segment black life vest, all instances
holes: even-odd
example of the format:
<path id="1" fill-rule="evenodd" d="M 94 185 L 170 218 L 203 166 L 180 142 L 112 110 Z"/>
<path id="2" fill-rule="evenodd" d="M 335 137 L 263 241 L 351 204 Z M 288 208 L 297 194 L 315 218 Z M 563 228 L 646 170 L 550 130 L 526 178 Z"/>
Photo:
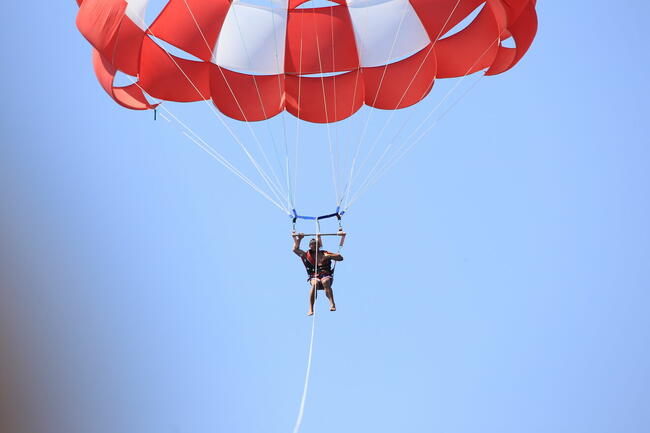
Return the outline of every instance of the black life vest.
<path id="1" fill-rule="evenodd" d="M 332 260 L 328 258 L 323 261 L 319 266 L 315 266 L 314 259 L 312 256 L 311 251 L 307 251 L 301 258 L 306 269 L 307 273 L 309 277 L 318 276 L 332 276 L 334 271 L 332 265 Z M 318 256 L 319 258 L 323 256 L 321 255 L 329 252 L 326 251 L 319 251 Z"/>

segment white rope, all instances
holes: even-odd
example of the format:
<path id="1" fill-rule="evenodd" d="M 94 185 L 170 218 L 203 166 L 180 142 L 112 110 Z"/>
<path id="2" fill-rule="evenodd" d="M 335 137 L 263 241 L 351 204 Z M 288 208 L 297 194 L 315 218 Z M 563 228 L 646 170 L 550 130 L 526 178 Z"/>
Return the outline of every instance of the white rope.
<path id="1" fill-rule="evenodd" d="M 289 151 L 288 146 L 288 141 L 286 119 L 286 107 L 280 115 L 282 122 L 282 128 L 284 141 L 285 159 L 285 173 L 287 193 L 287 201 L 291 209 L 295 209 L 294 200 L 292 193 L 292 188 Z M 278 43 L 277 31 L 275 23 L 275 14 L 271 14 L 274 39 L 276 70 L 280 70 L 278 47 Z M 277 78 L 278 88 L 279 94 L 284 95 L 284 91 L 282 86 L 281 75 L 278 73 Z"/>
<path id="2" fill-rule="evenodd" d="M 308 392 L 309 382 L 311 371 L 314 340 L 315 333 L 316 315 L 315 308 L 314 313 L 312 317 L 312 321 L 311 334 L 309 346 L 307 365 L 303 390 L 301 401 L 297 418 L 294 426 L 293 433 L 299 433 L 304 414 L 305 405 L 306 399 Z"/>
<path id="3" fill-rule="evenodd" d="M 266 173 L 252 155 L 248 149 L 238 137 L 236 141 L 240 146 L 250 161 L 256 169 L 278 201 L 282 202 L 283 193 L 281 192 L 282 188 L 278 185 L 274 184 L 272 180 Z M 169 53 L 165 50 L 166 53 L 215 115 L 232 136 L 233 134 L 231 129 L 222 118 L 222 114 L 215 108 L 214 104 L 208 101 L 189 77 Z M 227 78 L 220 67 L 217 67 L 224 81 L 240 112 L 244 118 L 246 124 L 249 131 L 260 148 L 261 148 L 261 142 L 250 125 L 243 109 Z M 197 21 L 193 12 L 186 0 L 183 0 L 186 6 L 209 51 L 212 52 L 212 48 L 209 44 Z M 154 37 L 156 37 L 150 29 L 149 32 Z"/>
<path id="4" fill-rule="evenodd" d="M 457 0 L 457 1 L 445 21 L 434 41 L 433 41 L 426 54 L 423 58 L 417 70 L 413 75 L 409 83 L 396 106 L 399 107 L 408 93 L 424 65 L 440 39 L 444 31 L 460 4 L 461 0 Z M 372 144 L 371 149 L 358 171 L 356 176 L 353 176 L 353 172 L 351 172 L 348 184 L 349 187 L 347 193 L 349 193 L 352 188 L 354 183 L 365 166 L 370 156 L 386 131 L 388 126 L 392 121 L 397 111 L 397 107 L 391 113 L 388 120 L 384 124 L 377 137 Z M 400 133 L 410 118 L 406 118 L 403 124 L 399 129 Z M 390 142 L 388 148 L 392 146 L 393 142 Z M 386 154 L 386 149 L 382 157 Z M 395 138 L 400 135 L 398 133 Z"/>
<path id="5" fill-rule="evenodd" d="M 212 147 L 188 126 L 163 105 L 159 105 L 159 108 L 163 110 L 177 122 L 184 130 L 182 134 L 207 153 L 235 175 L 247 184 L 266 199 L 285 213 L 290 214 L 288 210 L 273 199 L 251 180 L 240 171 L 222 155 Z M 170 120 L 160 112 L 161 117 L 170 123 Z"/>
<path id="6" fill-rule="evenodd" d="M 335 183 L 337 190 L 337 206 L 338 206 L 342 197 L 339 196 L 339 187 L 338 182 L 340 178 L 339 174 L 340 172 L 340 154 L 339 127 L 335 125 L 333 126 L 334 132 L 334 141 L 335 157 L 335 164 L 334 168 L 335 174 Z M 332 45 L 332 67 L 336 72 L 336 61 L 335 52 L 336 44 L 335 40 L 333 8 L 332 6 L 330 9 L 330 30 Z M 337 77 L 334 77 L 333 81 L 334 105 L 334 112 L 335 122 L 338 118 L 337 88 Z"/>
<path id="7" fill-rule="evenodd" d="M 447 109 L 437 118 L 430 125 L 417 139 L 407 146 L 408 140 L 405 140 L 401 147 L 398 150 L 395 157 L 384 164 L 381 170 L 379 170 L 372 180 L 366 179 L 360 188 L 347 205 L 345 209 L 347 211 L 367 190 L 378 182 L 382 178 L 407 154 L 433 129 L 434 129 L 445 116 L 468 95 L 485 76 L 484 73 Z"/>
<path id="8" fill-rule="evenodd" d="M 378 98 L 389 65 L 389 61 L 393 55 L 396 44 L 404 21 L 406 16 L 408 2 L 404 2 L 403 12 L 389 52 L 386 59 L 379 85 L 372 104 L 374 106 Z M 343 194 L 345 196 L 349 191 L 353 177 L 357 160 L 361 146 L 365 138 L 373 111 L 373 107 L 369 107 L 368 115 L 365 122 L 363 129 L 356 147 L 355 155 L 352 162 L 349 180 L 346 186 L 346 189 Z M 363 16 L 367 18 L 367 14 Z"/>
<path id="9" fill-rule="evenodd" d="M 312 321 L 312 325 L 307 366 L 303 391 L 298 416 L 294 428 L 293 433 L 298 433 L 301 426 L 304 413 L 305 404 L 308 391 L 309 382 L 311 371 L 313 349 L 314 341 L 316 316 L 315 301 L 314 299 Z M 320 224 L 318 220 L 315 221 L 316 229 L 316 253 L 314 259 L 314 270 L 315 274 L 311 278 L 319 276 L 319 266 L 318 255 L 320 247 L 319 243 L 320 237 Z M 318 288 L 313 286 L 310 277 L 310 284 L 312 288 L 309 290 L 314 290 L 314 297 L 316 300 L 317 290 Z M 310 294 L 310 304 L 311 302 L 311 292 Z"/>
<path id="10" fill-rule="evenodd" d="M 294 197 L 293 204 L 295 209 L 296 203 L 295 196 L 296 196 L 298 180 L 298 173 L 300 134 L 300 112 L 301 108 L 302 86 L 301 87 L 302 73 L 303 47 L 304 27 L 304 13 L 300 13 L 301 21 L 300 42 L 299 66 L 298 71 L 298 102 L 296 120 L 296 133 L 295 148 L 294 171 Z"/>
<path id="11" fill-rule="evenodd" d="M 321 83 L 326 125 L 329 149 L 332 175 L 332 179 L 335 191 L 335 202 L 338 203 L 339 199 L 339 195 L 336 170 L 334 161 L 333 144 L 332 145 L 331 129 L 329 119 L 328 107 L 324 82 L 323 69 L 318 32 L 316 30 L 316 41 Z M 312 16 L 315 16 L 315 7 L 312 10 Z M 332 77 L 335 83 L 336 77 Z"/>
<path id="12" fill-rule="evenodd" d="M 249 65 L 252 65 L 252 60 L 246 43 L 245 42 L 241 28 L 239 19 L 237 15 L 237 7 L 232 7 L 233 13 L 243 48 L 247 58 Z M 251 75 L 253 80 L 261 110 L 265 119 L 269 118 L 266 111 L 261 94 L 261 92 L 255 75 Z M 278 185 L 282 184 L 279 179 L 264 150 L 258 139 L 258 146 L 262 154 L 265 161 L 269 167 Z M 274 150 L 279 166 L 279 159 L 277 156 L 277 147 L 275 138 L 271 127 L 270 126 L 270 122 L 264 122 L 267 126 Z M 274 35 L 274 40 L 277 40 L 275 25 L 275 13 L 272 11 L 271 15 L 273 23 Z M 277 52 L 277 43 L 275 44 L 276 58 L 276 67 L 278 67 Z M 200 28 L 199 31 L 203 31 Z"/>
<path id="13" fill-rule="evenodd" d="M 224 157 L 206 142 L 202 138 L 161 103 L 158 101 L 158 108 L 163 110 L 171 116 L 185 131 L 182 131 L 182 134 L 199 146 L 203 150 L 219 162 L 226 168 L 250 186 L 257 192 L 285 213 L 292 215 L 286 207 L 281 205 L 270 197 L 258 186 L 246 176 Z M 141 87 L 138 82 L 129 77 L 130 81 L 139 88 L 142 92 L 146 93 L 146 90 Z M 161 117 L 169 123 L 172 122 L 160 112 Z M 193 135 L 196 139 L 192 139 Z"/>
<path id="14" fill-rule="evenodd" d="M 496 43 L 500 41 L 505 29 L 497 37 L 481 54 L 468 69 L 466 72 L 445 95 L 412 132 L 402 143 L 394 158 L 387 163 L 384 167 L 388 166 L 388 170 L 382 169 L 377 180 L 385 175 L 385 174 L 394 164 L 395 160 L 399 160 L 420 141 L 437 125 L 439 121 L 455 107 L 476 85 L 483 77 L 484 75 L 476 82 L 437 119 L 425 130 L 425 133 L 418 137 L 414 143 L 407 145 L 410 141 L 420 130 L 465 80 L 474 68 Z M 393 139 L 381 157 L 367 176 L 353 197 L 345 207 L 346 211 L 352 205 L 367 188 L 370 181 L 376 169 L 382 161 L 389 149 L 395 143 L 397 138 L 401 133 L 401 127 L 400 130 Z M 404 148 L 408 149 L 403 154 L 401 153 Z M 371 182 L 374 185 L 376 181 Z"/>

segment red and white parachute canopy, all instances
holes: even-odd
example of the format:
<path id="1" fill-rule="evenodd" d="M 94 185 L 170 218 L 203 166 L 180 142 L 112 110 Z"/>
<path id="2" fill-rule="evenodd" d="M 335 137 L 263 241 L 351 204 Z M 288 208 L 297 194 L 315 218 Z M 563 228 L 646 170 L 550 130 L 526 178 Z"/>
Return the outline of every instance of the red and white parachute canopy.
<path id="1" fill-rule="evenodd" d="M 77 0 L 80 6 L 77 21 L 78 28 L 94 48 L 95 71 L 103 87 L 119 104 L 132 109 L 152 109 L 143 92 L 160 100 L 184 102 L 211 100 L 221 112 L 232 118 L 245 121 L 260 121 L 286 111 L 308 122 L 329 123 L 348 118 L 364 105 L 391 110 L 408 107 L 423 99 L 430 91 L 436 78 L 462 77 L 486 68 L 488 76 L 501 73 L 513 67 L 530 47 L 537 30 L 537 19 L 534 0 L 332 0 L 332 6 L 310 8 L 307 0 L 265 0 L 266 7 L 241 0 L 170 0 L 149 26 L 144 22 L 149 0 Z M 114 78 L 117 71 L 137 77 L 138 83 L 125 87 L 114 87 Z M 483 4 L 481 11 L 466 28 L 448 37 L 444 36 Z M 194 60 L 174 56 L 156 41 L 162 41 L 190 55 Z M 515 48 L 505 47 L 502 42 L 512 37 Z"/>

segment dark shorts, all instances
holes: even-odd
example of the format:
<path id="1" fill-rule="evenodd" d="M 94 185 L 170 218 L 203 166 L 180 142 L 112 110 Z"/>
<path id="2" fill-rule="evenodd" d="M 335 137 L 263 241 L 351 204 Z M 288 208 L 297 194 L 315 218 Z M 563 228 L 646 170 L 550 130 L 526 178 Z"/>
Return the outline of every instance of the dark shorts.
<path id="1" fill-rule="evenodd" d="M 331 281 L 330 288 L 333 284 L 333 276 L 329 275 L 320 275 L 317 277 L 308 277 L 307 281 L 311 283 L 312 279 L 317 281 L 317 287 L 316 285 L 317 290 L 324 290 L 323 281 L 330 279 L 329 280 Z"/>

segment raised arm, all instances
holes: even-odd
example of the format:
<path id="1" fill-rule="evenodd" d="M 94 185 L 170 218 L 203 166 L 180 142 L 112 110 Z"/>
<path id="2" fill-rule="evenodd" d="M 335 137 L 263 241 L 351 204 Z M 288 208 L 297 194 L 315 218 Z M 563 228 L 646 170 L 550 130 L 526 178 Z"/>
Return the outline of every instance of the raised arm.
<path id="1" fill-rule="evenodd" d="M 342 261 L 344 260 L 342 255 L 339 253 L 333 253 L 327 252 L 324 256 L 334 261 Z"/>
<path id="2" fill-rule="evenodd" d="M 306 236 L 302 233 L 294 233 L 292 236 L 294 240 L 293 249 L 292 251 L 297 255 L 301 257 L 305 256 L 305 252 L 300 249 L 300 246 L 302 239 Z"/>

